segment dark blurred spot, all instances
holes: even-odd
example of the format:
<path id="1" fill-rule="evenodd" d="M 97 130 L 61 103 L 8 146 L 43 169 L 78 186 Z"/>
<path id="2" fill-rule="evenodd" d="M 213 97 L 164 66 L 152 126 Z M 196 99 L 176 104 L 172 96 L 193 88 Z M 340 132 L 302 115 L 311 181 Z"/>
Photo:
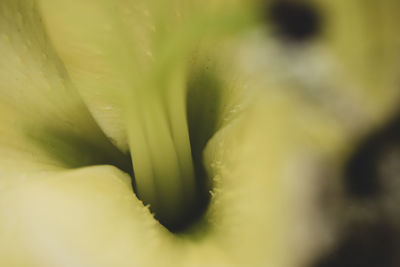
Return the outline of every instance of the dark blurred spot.
<path id="1" fill-rule="evenodd" d="M 396 239 L 396 232 L 391 226 L 384 223 L 378 223 L 371 225 L 358 225 L 352 227 L 347 235 L 332 252 L 320 259 L 318 261 L 313 267 L 398 267 L 398 256 L 399 248 Z"/>
<path id="2" fill-rule="evenodd" d="M 307 3 L 298 1 L 280 0 L 282 1 L 276 0 L 271 4 L 269 3 L 264 12 L 264 17 L 268 26 L 271 25 L 275 33 L 280 36 L 289 41 L 305 41 L 314 38 L 320 33 L 321 29 L 322 20 L 320 12 L 312 3 Z"/>
<path id="3" fill-rule="evenodd" d="M 345 183 L 347 191 L 351 196 L 361 198 L 377 196 L 382 190 L 382 180 L 380 168 L 389 153 L 396 147 L 400 147 L 400 116 L 398 116 L 384 127 L 368 136 L 358 147 L 350 158 L 346 166 Z"/>

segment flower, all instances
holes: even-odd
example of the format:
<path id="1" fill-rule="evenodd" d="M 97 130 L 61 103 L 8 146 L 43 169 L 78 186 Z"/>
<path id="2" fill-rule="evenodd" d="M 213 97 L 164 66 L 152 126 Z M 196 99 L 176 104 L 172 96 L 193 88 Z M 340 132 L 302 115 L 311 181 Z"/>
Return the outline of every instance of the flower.
<path id="1" fill-rule="evenodd" d="M 325 238 L 330 232 L 342 234 L 336 220 L 326 223 L 327 218 L 336 216 L 351 226 L 353 213 L 344 208 L 348 202 L 363 207 L 345 197 L 331 205 L 331 201 L 343 193 L 339 188 L 351 150 L 357 150 L 356 142 L 390 117 L 397 102 L 398 88 L 394 86 L 397 72 L 398 40 L 392 37 L 398 23 L 381 14 L 395 14 L 399 7 L 395 0 L 381 1 L 379 10 L 371 10 L 377 28 L 362 31 L 370 17 L 345 2 L 329 1 L 324 6 L 338 17 L 334 22 L 327 20 L 324 30 L 316 31 L 313 40 L 293 40 L 281 35 L 286 23 L 294 23 L 279 16 L 263 17 L 272 4 L 242 1 L 161 1 L 3 0 L 0 4 L 0 109 L 0 266 L 263 266 L 296 267 L 310 263 L 334 242 Z M 278 4 L 280 14 L 285 15 L 286 4 L 295 12 L 291 3 Z M 327 201 L 319 200 L 327 189 Z M 356 28 L 350 35 L 344 27 Z M 378 53 L 381 57 L 370 59 L 372 53 Z"/>

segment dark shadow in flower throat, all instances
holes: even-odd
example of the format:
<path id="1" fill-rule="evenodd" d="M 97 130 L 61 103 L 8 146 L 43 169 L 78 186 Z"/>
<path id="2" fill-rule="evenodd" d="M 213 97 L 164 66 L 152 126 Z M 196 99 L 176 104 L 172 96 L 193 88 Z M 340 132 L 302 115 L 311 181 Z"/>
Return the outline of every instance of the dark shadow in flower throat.
<path id="1" fill-rule="evenodd" d="M 130 175 L 131 179 L 134 184 L 134 178 L 132 161 L 129 153 L 124 153 L 117 148 L 105 135 L 99 127 L 90 135 L 74 130 L 74 127 L 67 126 L 59 128 L 47 124 L 41 125 L 37 125 L 26 131 L 27 137 L 37 145 L 39 153 L 43 153 L 57 165 L 70 169 L 99 165 L 111 165 Z"/>

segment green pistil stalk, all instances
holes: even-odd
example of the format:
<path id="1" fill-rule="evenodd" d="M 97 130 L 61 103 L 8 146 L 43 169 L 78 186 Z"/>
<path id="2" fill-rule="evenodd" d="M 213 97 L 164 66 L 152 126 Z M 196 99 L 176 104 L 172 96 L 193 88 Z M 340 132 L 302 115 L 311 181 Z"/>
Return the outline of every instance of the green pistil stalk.
<path id="1" fill-rule="evenodd" d="M 216 36 L 238 30 L 249 23 L 251 19 L 242 11 L 235 10 L 230 12 L 225 12 L 221 15 L 214 14 L 210 16 L 198 13 L 196 18 L 191 18 L 191 24 L 182 24 L 170 35 L 166 35 L 160 38 L 157 45 L 153 51 L 154 61 L 142 75 L 138 74 L 142 70 L 138 69 L 130 83 L 133 87 L 131 91 L 126 93 L 125 99 L 127 127 L 129 142 L 134 168 L 136 189 L 138 196 L 145 204 L 149 204 L 156 216 L 163 224 L 175 226 L 186 219 L 190 219 L 195 211 L 199 196 L 196 195 L 196 178 L 194 172 L 186 114 L 186 75 L 185 71 L 189 53 L 204 35 L 211 35 Z"/>
<path id="2" fill-rule="evenodd" d="M 150 204 L 158 219 L 166 224 L 174 224 L 189 213 L 191 207 L 195 206 L 195 180 L 185 110 L 185 100 L 184 81 L 181 74 L 177 73 L 163 85 L 158 81 L 150 82 L 150 86 L 165 86 L 164 90 L 160 90 L 158 94 L 140 95 L 144 98 L 136 102 L 139 106 L 131 110 L 128 116 L 129 124 L 129 140 L 134 165 L 136 188 L 139 198 L 146 204 Z"/>

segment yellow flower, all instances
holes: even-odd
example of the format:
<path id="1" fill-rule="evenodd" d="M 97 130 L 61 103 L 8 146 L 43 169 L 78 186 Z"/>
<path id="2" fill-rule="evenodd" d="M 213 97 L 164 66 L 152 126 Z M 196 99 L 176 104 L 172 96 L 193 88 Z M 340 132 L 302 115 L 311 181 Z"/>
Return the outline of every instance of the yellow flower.
<path id="1" fill-rule="evenodd" d="M 398 33 L 400 4 L 397 0 L 384 0 L 372 2 L 339 0 L 319 1 L 159 0 L 1 0 L 0 9 L 0 266 L 246 266 L 301 267 L 316 263 L 341 266 L 361 264 L 360 258 L 375 255 L 384 266 L 393 254 L 380 254 L 376 245 L 381 235 L 371 241 L 370 250 L 357 247 L 359 240 L 351 239 L 354 228 L 366 224 L 366 235 L 387 224 L 385 231 L 393 231 L 393 241 L 400 231 L 395 203 L 399 204 L 399 187 L 392 186 L 392 170 L 400 165 L 389 148 L 398 143 L 397 128 L 390 124 L 399 103 L 399 74 L 400 38 Z M 356 245 L 351 258 L 343 259 L 343 242 L 350 238 Z M 377 166 L 382 162 L 393 165 L 382 176 Z M 337 258 L 322 257 L 337 246 Z M 361 214 L 364 209 L 371 217 Z"/>

